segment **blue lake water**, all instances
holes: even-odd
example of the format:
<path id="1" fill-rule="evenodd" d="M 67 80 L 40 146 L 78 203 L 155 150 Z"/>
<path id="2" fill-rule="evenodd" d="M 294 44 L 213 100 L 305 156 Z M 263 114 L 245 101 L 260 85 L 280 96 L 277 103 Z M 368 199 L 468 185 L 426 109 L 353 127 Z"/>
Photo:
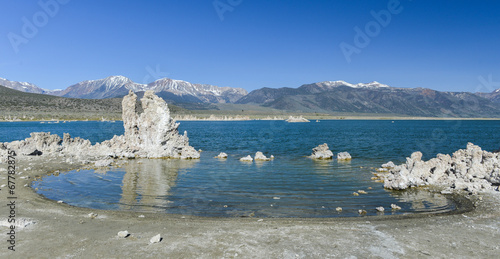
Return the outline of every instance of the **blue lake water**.
<path id="1" fill-rule="evenodd" d="M 419 191 L 396 192 L 385 190 L 381 184 L 371 180 L 372 172 L 383 163 L 390 161 L 401 164 L 413 151 L 421 151 L 427 160 L 439 153 L 451 153 L 466 146 L 467 142 L 472 142 L 487 150 L 496 150 L 500 145 L 500 121 L 370 121 L 332 120 L 327 121 L 304 123 L 289 123 L 282 121 L 203 122 L 181 122 L 180 131 L 187 130 L 191 145 L 197 149 L 202 149 L 201 159 L 192 161 L 170 160 L 130 160 L 128 164 L 122 167 L 99 172 L 89 171 L 71 172 L 48 176 L 32 184 L 39 194 L 54 200 L 63 200 L 68 204 L 99 209 L 113 209 L 143 211 L 156 211 L 188 215 L 236 217 L 241 216 L 270 217 L 321 217 L 358 216 L 358 209 L 365 209 L 370 216 L 378 214 L 374 207 L 382 206 L 386 209 L 385 214 L 394 214 L 445 211 L 454 209 L 455 204 L 442 195 Z M 123 133 L 122 122 L 74 122 L 54 124 L 41 124 L 37 122 L 0 122 L 0 143 L 27 138 L 32 131 L 49 131 L 60 135 L 64 132 L 90 140 L 95 143 Z M 353 157 L 352 162 L 342 163 L 335 161 L 314 161 L 307 158 L 313 147 L 326 142 L 334 153 L 348 151 Z M 245 163 L 237 159 L 247 155 L 254 155 L 257 150 L 276 157 L 274 161 Z M 230 158 L 224 160 L 214 159 L 219 152 L 227 152 Z M 393 203 L 402 207 L 402 211 L 391 211 L 389 206 Z M 352 195 L 359 190 L 364 190 L 368 194 Z M 336 212 L 335 207 L 343 207 L 343 212 Z"/>

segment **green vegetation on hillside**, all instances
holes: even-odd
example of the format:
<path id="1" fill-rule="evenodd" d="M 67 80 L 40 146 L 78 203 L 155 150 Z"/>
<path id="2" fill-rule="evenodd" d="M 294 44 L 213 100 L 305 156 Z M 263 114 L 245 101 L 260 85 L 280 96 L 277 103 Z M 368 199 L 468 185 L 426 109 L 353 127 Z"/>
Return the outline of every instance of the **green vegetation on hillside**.
<path id="1" fill-rule="evenodd" d="M 67 98 L 41 94 L 27 93 L 0 86 L 0 120 L 99 120 L 103 119 L 112 120 L 121 120 L 121 98 L 99 99 L 85 99 Z M 185 113 L 185 109 L 173 105 L 169 105 L 170 110 L 174 113 Z"/>

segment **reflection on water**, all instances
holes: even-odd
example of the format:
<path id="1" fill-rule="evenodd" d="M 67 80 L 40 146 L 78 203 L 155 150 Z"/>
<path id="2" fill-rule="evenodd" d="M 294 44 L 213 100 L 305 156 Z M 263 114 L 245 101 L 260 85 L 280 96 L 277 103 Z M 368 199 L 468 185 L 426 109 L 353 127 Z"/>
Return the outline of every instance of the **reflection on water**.
<path id="1" fill-rule="evenodd" d="M 164 211 L 170 201 L 168 200 L 168 196 L 171 189 L 176 183 L 179 169 L 190 168 L 200 160 L 178 160 L 180 159 L 162 160 L 155 159 L 153 160 L 133 160 L 124 167 L 119 169 L 126 172 L 123 177 L 121 198 L 119 202 L 120 204 L 120 209 L 127 210 L 134 210 L 134 207 L 140 206 L 142 211 Z"/>
<path id="2" fill-rule="evenodd" d="M 316 161 L 303 157 L 279 158 L 272 161 L 245 163 L 238 161 L 239 155 L 223 160 L 213 158 L 217 152 L 202 152 L 202 160 L 131 160 L 122 167 L 99 172 L 90 170 L 78 172 L 73 171 L 56 176 L 48 176 L 33 184 L 40 194 L 55 200 L 64 200 L 67 204 L 92 208 L 158 212 L 187 215 L 225 217 L 359 217 L 358 210 L 367 210 L 367 215 L 396 214 L 445 211 L 454 209 L 455 205 L 443 195 L 414 190 L 406 191 L 389 191 L 384 189 L 382 184 L 370 181 L 371 173 L 367 161 L 356 159 L 349 163 L 339 163 L 335 160 Z M 391 210 L 391 204 L 397 204 L 402 210 Z M 385 207 L 385 213 L 377 212 L 376 207 Z M 336 207 L 342 207 L 342 211 L 338 212 Z M 360 195 L 352 195 L 355 191 Z"/>
<path id="3" fill-rule="evenodd" d="M 390 192 L 392 196 L 399 200 L 399 202 L 404 203 L 409 205 L 409 210 L 417 212 L 434 210 L 432 211 L 449 211 L 455 209 L 455 203 L 449 199 L 445 196 L 441 194 L 437 193 L 433 193 L 428 191 L 416 189 L 408 189 L 410 190 Z"/>

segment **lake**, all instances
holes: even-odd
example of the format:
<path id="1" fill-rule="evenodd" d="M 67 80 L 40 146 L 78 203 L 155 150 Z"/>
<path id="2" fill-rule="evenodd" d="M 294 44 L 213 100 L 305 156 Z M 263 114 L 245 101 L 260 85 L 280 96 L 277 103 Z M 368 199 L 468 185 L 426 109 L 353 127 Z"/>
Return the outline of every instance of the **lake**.
<path id="1" fill-rule="evenodd" d="M 372 174 L 381 164 L 391 161 L 400 164 L 415 151 L 422 151 L 424 160 L 430 159 L 438 153 L 452 154 L 456 150 L 465 148 L 469 141 L 489 151 L 497 149 L 500 145 L 500 121 L 431 120 L 427 121 L 405 120 L 330 120 L 310 123 L 289 123 L 282 121 L 180 121 L 180 133 L 187 129 L 191 146 L 203 150 L 200 160 L 131 160 L 123 167 L 97 171 L 88 170 L 64 172 L 58 175 L 45 176 L 42 181 L 35 181 L 32 186 L 40 194 L 50 199 L 61 200 L 72 205 L 100 209 L 151 211 L 188 215 L 222 217 L 341 217 L 358 216 L 358 209 L 366 210 L 368 215 L 381 215 L 375 208 L 383 205 L 386 214 L 425 213 L 454 210 L 456 204 L 444 196 L 423 191 L 386 191 L 382 184 L 371 180 Z M 0 142 L 12 141 L 29 137 L 30 132 L 47 131 L 61 135 L 65 132 L 88 139 L 95 143 L 124 133 L 122 122 L 73 122 L 54 124 L 35 122 L 2 122 L 0 126 Z M 334 153 L 346 151 L 353 157 L 350 162 L 326 161 L 314 161 L 306 157 L 311 154 L 311 149 L 326 142 Z M 245 163 L 238 160 L 245 155 L 253 155 L 260 150 L 267 156 L 274 155 L 276 159 L 272 161 Z M 229 155 L 228 159 L 222 160 L 214 158 L 219 152 L 225 152 Z M 390 204 L 398 204 L 403 209 L 396 211 L 391 211 Z M 352 194 L 360 190 L 368 192 L 357 196 Z M 336 207 L 342 207 L 342 212 L 337 212 Z"/>

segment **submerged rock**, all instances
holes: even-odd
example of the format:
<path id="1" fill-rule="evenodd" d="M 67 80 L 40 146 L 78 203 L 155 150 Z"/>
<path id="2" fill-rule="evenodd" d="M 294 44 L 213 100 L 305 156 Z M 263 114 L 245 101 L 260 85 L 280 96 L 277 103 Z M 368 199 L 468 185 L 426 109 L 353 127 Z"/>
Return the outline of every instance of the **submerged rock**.
<path id="1" fill-rule="evenodd" d="M 337 154 L 337 160 L 344 161 L 348 161 L 352 159 L 351 155 L 347 152 L 341 152 Z"/>
<path id="2" fill-rule="evenodd" d="M 332 159 L 333 155 L 333 152 L 329 150 L 329 148 L 327 144 L 325 143 L 323 144 L 318 146 L 314 148 L 313 147 L 313 151 L 310 157 L 310 158 L 315 159 Z"/>
<path id="3" fill-rule="evenodd" d="M 142 112 L 138 113 L 137 95 L 131 91 L 122 100 L 122 115 L 125 131 L 124 135 L 116 136 L 109 140 L 92 145 L 90 141 L 79 138 L 73 138 L 65 133 L 62 140 L 58 135 L 52 135 L 48 132 L 31 133 L 28 139 L 0 144 L 0 150 L 11 149 L 22 155 L 28 155 L 38 151 L 45 155 L 63 155 L 76 157 L 86 161 L 89 156 L 99 160 L 107 157 L 122 158 L 166 158 L 199 159 L 200 153 L 190 146 L 186 131 L 182 136 L 178 131 L 179 124 L 172 119 L 166 102 L 151 91 L 146 91 L 141 101 L 142 105 Z"/>
<path id="4" fill-rule="evenodd" d="M 422 161 L 422 152 L 415 152 L 407 159 L 406 163 L 395 167 L 383 176 L 384 184 L 385 188 L 398 190 L 427 185 L 439 187 L 451 191 L 458 191 L 463 190 L 474 193 L 481 191 L 498 191 L 497 187 L 500 183 L 500 154 L 481 150 L 482 149 L 478 146 L 468 142 L 467 148 L 456 151 L 452 156 L 448 155 L 438 154 L 436 158 L 433 158 L 427 161 Z"/>

